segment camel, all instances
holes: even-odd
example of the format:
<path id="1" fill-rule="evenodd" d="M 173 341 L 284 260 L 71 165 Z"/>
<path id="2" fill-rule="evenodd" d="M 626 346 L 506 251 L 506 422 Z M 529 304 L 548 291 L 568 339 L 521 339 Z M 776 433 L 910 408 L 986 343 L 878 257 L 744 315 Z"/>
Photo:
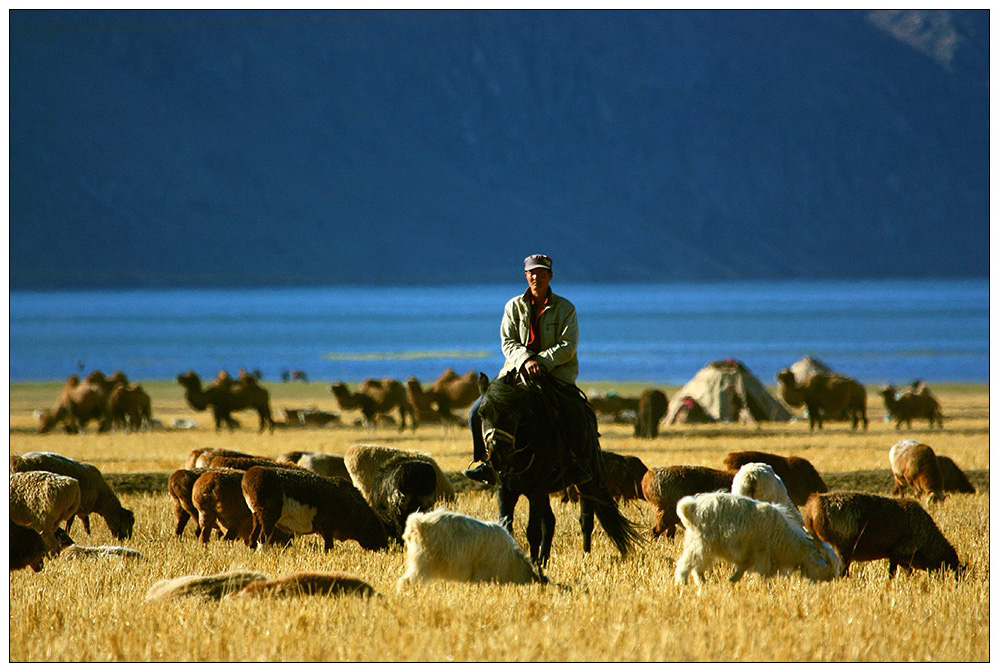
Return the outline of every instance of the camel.
<path id="1" fill-rule="evenodd" d="M 225 371 L 220 372 L 214 383 L 203 390 L 199 375 L 191 371 L 177 377 L 177 382 L 184 387 L 186 399 L 194 410 L 202 411 L 212 407 L 216 430 L 220 430 L 223 421 L 231 431 L 238 427 L 238 422 L 231 417 L 231 412 L 247 409 L 253 409 L 258 413 L 260 420 L 260 433 L 268 427 L 272 433 L 274 426 L 269 401 L 269 393 L 250 376 L 239 380 L 233 381 Z"/>
<path id="2" fill-rule="evenodd" d="M 448 368 L 435 383 L 428 388 L 427 393 L 436 404 L 441 415 L 451 415 L 453 410 L 470 407 L 479 397 L 478 376 L 476 372 L 470 371 L 459 377 L 453 370 Z"/>
<path id="3" fill-rule="evenodd" d="M 792 407 L 806 406 L 812 432 L 815 425 L 822 429 L 824 416 L 832 417 L 843 411 L 847 411 L 851 417 L 853 430 L 857 429 L 860 418 L 863 423 L 863 429 L 867 431 L 868 423 L 866 411 L 866 389 L 853 379 L 837 374 L 814 373 L 799 385 L 790 369 L 784 369 L 776 376 L 779 383 L 780 392 L 784 401 Z"/>
<path id="4" fill-rule="evenodd" d="M 426 424 L 432 423 L 455 424 L 462 423 L 461 419 L 451 413 L 438 410 L 434 405 L 434 397 L 429 394 L 415 377 L 411 377 L 406 382 L 406 388 L 407 398 L 413 409 L 414 415 L 418 422 Z"/>
<path id="5" fill-rule="evenodd" d="M 638 408 L 634 423 L 634 436 L 646 438 L 656 438 L 658 434 L 660 421 L 667 414 L 668 404 L 667 396 L 662 391 L 655 389 L 647 389 L 638 400 Z"/>
<path id="6" fill-rule="evenodd" d="M 892 385 L 888 385 L 879 392 L 883 397 L 885 406 L 891 417 L 896 420 L 896 429 L 900 429 L 902 424 L 906 421 L 907 429 L 911 428 L 913 419 L 923 418 L 929 420 L 929 427 L 934 428 L 936 421 L 939 428 L 943 428 L 943 418 L 939 402 L 924 385 L 916 385 L 910 390 L 906 391 L 897 399 L 896 390 Z"/>
<path id="7" fill-rule="evenodd" d="M 356 393 L 351 393 L 345 384 L 340 382 L 330 386 L 330 390 L 343 410 L 359 409 L 363 413 L 365 427 L 371 428 L 376 415 L 389 412 L 397 406 L 401 417 L 401 424 L 399 430 L 403 431 L 406 425 L 406 415 L 410 416 L 413 432 L 417 426 L 417 418 L 407 397 L 405 388 L 398 380 L 389 379 L 377 380 L 368 378 L 359 387 Z"/>
<path id="8" fill-rule="evenodd" d="M 82 433 L 90 420 L 96 420 L 99 432 L 107 431 L 112 424 L 107 409 L 107 398 L 100 386 L 87 381 L 81 382 L 77 375 L 71 375 L 60 392 L 52 409 L 42 412 L 39 417 L 40 421 L 39 433 L 47 433 L 61 422 L 68 433 Z"/>
<path id="9" fill-rule="evenodd" d="M 141 385 L 134 385 L 118 384 L 110 393 L 108 400 L 108 408 L 114 427 L 129 430 L 138 431 L 144 424 L 148 426 L 151 421 L 151 398 Z"/>

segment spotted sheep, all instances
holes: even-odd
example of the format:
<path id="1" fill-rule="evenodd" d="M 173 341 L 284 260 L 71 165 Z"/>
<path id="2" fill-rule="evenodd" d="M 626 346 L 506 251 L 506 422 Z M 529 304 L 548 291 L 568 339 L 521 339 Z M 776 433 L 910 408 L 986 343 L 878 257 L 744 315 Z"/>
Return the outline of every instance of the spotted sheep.
<path id="1" fill-rule="evenodd" d="M 249 546 L 253 528 L 253 515 L 248 506 L 242 490 L 242 480 L 245 474 L 243 470 L 220 468 L 207 470 L 199 475 L 191 486 L 190 496 L 200 530 L 199 537 L 203 544 L 209 543 L 212 531 L 217 530 L 226 541 L 240 539 Z M 287 545 L 291 540 L 293 535 L 277 526 L 269 538 L 269 542 L 279 545 Z"/>
<path id="2" fill-rule="evenodd" d="M 243 457 L 255 457 L 255 455 L 225 448 L 217 448 L 205 447 L 192 449 L 185 463 L 185 469 L 207 468 L 212 458 L 216 456 Z"/>
<path id="3" fill-rule="evenodd" d="M 331 550 L 334 540 L 354 540 L 367 550 L 380 550 L 388 547 L 388 538 L 384 528 L 365 499 L 353 484 L 341 478 L 327 478 L 303 469 L 294 469 L 254 466 L 244 473 L 241 483 L 242 492 L 253 517 L 253 525 L 249 546 L 254 549 L 261 540 L 271 539 L 277 526 L 295 535 L 318 533 L 323 538 L 325 550 Z"/>

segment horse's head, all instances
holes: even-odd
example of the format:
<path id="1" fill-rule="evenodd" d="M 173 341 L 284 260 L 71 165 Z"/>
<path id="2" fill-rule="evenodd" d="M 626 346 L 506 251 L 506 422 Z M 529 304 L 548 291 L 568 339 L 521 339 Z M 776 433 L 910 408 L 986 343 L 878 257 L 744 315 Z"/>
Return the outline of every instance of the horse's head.
<path id="1" fill-rule="evenodd" d="M 479 377 L 479 388 L 481 395 L 479 414 L 486 451 L 486 457 L 496 471 L 500 473 L 513 472 L 524 469 L 520 463 L 520 455 L 527 447 L 521 434 L 523 419 L 529 415 L 531 408 L 530 390 L 515 383 L 514 377 L 506 376 L 490 382 L 485 374 L 481 373 Z"/>

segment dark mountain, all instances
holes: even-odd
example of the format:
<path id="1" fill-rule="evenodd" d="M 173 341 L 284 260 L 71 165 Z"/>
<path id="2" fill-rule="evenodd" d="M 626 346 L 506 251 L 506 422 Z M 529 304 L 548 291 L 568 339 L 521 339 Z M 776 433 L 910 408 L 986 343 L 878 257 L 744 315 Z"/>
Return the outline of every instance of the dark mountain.
<path id="1" fill-rule="evenodd" d="M 421 12 L 10 11 L 10 284 L 12 289 L 444 282 L 515 280 L 523 256 L 540 250 L 554 257 L 559 281 L 766 278 L 964 277 L 989 275 L 989 12 L 859 11 Z"/>

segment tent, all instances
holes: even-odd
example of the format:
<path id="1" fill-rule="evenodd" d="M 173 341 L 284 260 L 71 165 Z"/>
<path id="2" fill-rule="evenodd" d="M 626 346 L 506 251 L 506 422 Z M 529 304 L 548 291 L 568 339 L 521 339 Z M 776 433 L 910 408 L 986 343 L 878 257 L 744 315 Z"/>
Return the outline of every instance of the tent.
<path id="1" fill-rule="evenodd" d="M 819 360 L 808 355 L 791 366 L 790 370 L 793 374 L 797 384 L 801 384 L 812 375 L 816 373 L 828 374 L 833 373 L 832 369 Z"/>
<path id="2" fill-rule="evenodd" d="M 712 362 L 702 369 L 683 387 L 674 396 L 665 419 L 665 424 L 702 421 L 720 422 L 753 421 L 790 421 L 791 413 L 768 392 L 758 379 L 740 362 L 734 360 Z"/>

